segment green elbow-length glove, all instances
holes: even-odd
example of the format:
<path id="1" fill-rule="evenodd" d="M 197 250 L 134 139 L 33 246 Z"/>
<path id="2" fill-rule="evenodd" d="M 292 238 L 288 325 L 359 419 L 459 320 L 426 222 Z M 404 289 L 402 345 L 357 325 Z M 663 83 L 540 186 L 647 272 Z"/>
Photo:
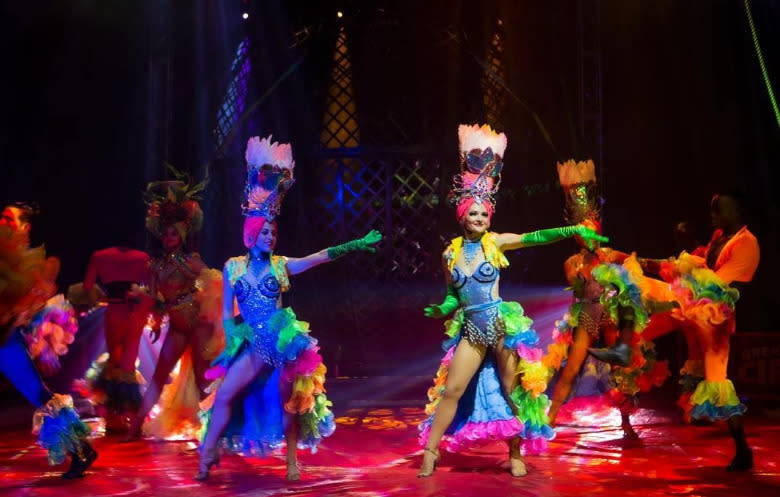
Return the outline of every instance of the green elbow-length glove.
<path id="1" fill-rule="evenodd" d="M 521 241 L 524 246 L 531 246 L 544 245 L 552 243 L 576 236 L 582 237 L 587 244 L 589 249 L 593 251 L 593 241 L 604 242 L 609 242 L 609 238 L 600 235 L 592 229 L 582 225 L 564 226 L 563 227 L 539 230 L 521 235 Z"/>
<path id="2" fill-rule="evenodd" d="M 424 312 L 425 316 L 435 318 L 442 318 L 448 315 L 456 309 L 458 308 L 459 302 L 454 289 L 452 285 L 448 285 L 447 290 L 447 294 L 441 304 L 433 304 L 424 308 Z"/>
<path id="3" fill-rule="evenodd" d="M 374 246 L 382 240 L 382 235 L 376 230 L 372 230 L 367 234 L 361 238 L 350 241 L 340 245 L 328 248 L 327 252 L 329 259 L 333 260 L 353 251 L 365 251 L 375 253 L 377 248 Z"/>

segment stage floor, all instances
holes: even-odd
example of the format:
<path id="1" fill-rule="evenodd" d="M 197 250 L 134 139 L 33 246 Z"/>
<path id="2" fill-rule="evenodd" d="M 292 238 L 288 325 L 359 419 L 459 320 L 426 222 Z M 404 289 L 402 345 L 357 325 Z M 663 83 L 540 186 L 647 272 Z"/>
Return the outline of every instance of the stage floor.
<path id="1" fill-rule="evenodd" d="M 108 436 L 94 442 L 100 457 L 84 479 L 69 482 L 58 477 L 63 468 L 45 467 L 45 455 L 23 428 L 4 429 L 0 443 L 0 494 L 10 496 L 193 496 L 380 496 L 566 496 L 570 495 L 631 496 L 747 496 L 780 495 L 780 424 L 775 417 L 747 417 L 749 439 L 754 451 L 756 467 L 752 472 L 728 473 L 723 469 L 732 455 L 732 444 L 723 425 L 685 427 L 675 422 L 675 414 L 642 409 L 637 416 L 637 429 L 642 439 L 636 442 L 623 442 L 617 414 L 583 417 L 562 427 L 546 454 L 528 457 L 529 473 L 525 478 L 512 478 L 507 471 L 505 446 L 498 443 L 464 454 L 443 453 L 441 464 L 433 478 L 416 479 L 421 454 L 416 443 L 416 425 L 423 416 L 421 407 L 388 406 L 351 408 L 338 418 L 338 431 L 322 445 L 317 454 L 301 454 L 302 481 L 287 484 L 283 456 L 262 459 L 223 455 L 221 467 L 213 470 L 211 480 L 203 484 L 191 480 L 197 468 L 197 455 L 191 442 L 152 442 L 118 443 L 119 436 Z M 606 423 L 602 428 L 590 423 Z"/>

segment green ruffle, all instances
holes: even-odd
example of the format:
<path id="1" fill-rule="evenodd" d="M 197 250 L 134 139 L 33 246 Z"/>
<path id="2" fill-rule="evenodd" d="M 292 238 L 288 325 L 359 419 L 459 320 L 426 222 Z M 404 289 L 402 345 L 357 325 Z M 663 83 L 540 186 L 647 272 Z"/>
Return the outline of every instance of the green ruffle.
<path id="1" fill-rule="evenodd" d="M 277 350 L 281 352 L 285 350 L 295 337 L 297 335 L 302 333 L 309 334 L 308 323 L 302 321 L 298 321 L 295 314 L 291 308 L 287 307 L 279 310 L 270 318 L 269 322 L 271 329 L 280 329 L 277 341 Z"/>
<path id="2" fill-rule="evenodd" d="M 524 314 L 524 310 L 518 302 L 512 301 L 507 302 L 502 302 L 499 307 L 501 316 L 504 322 L 507 336 L 512 336 L 525 331 L 530 330 L 533 324 L 533 320 Z"/>
<path id="3" fill-rule="evenodd" d="M 616 264 L 600 264 L 591 271 L 593 278 L 605 288 L 611 288 L 615 291 L 607 291 L 603 292 L 600 299 L 602 304 L 615 323 L 620 322 L 620 318 L 624 316 L 626 311 L 630 309 L 633 313 L 634 330 L 639 332 L 646 327 L 649 317 L 641 299 L 641 293 L 638 283 L 624 267 Z"/>
<path id="4" fill-rule="evenodd" d="M 233 319 L 223 322 L 225 337 L 225 347 L 218 357 L 212 361 L 212 365 L 229 365 L 237 355 L 245 342 L 250 343 L 253 335 L 253 331 L 250 325 L 245 322 L 236 325 Z"/>
<path id="5" fill-rule="evenodd" d="M 523 423 L 524 427 L 522 437 L 528 439 L 540 437 L 550 439 L 554 437 L 554 432 L 549 425 L 549 419 L 546 413 L 550 405 L 550 400 L 544 393 L 534 398 L 530 392 L 520 387 L 514 389 L 510 396 L 512 401 L 516 408 L 516 418 Z"/>

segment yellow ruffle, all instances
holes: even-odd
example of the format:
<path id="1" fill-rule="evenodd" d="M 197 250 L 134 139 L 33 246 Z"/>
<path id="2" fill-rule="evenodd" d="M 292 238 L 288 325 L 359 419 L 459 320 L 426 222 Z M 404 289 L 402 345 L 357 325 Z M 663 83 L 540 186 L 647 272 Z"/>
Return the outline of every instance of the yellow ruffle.
<path id="1" fill-rule="evenodd" d="M 481 243 L 485 256 L 485 260 L 497 268 L 503 268 L 508 267 L 509 263 L 507 259 L 496 243 L 495 238 L 495 234 L 488 232 L 482 236 Z M 444 257 L 447 263 L 448 270 L 451 272 L 459 255 L 463 245 L 463 237 L 457 237 L 451 241 L 444 253 Z"/>
<path id="2" fill-rule="evenodd" d="M 728 406 L 736 406 L 740 404 L 739 398 L 738 398 L 733 384 L 730 380 L 716 381 L 709 381 L 703 380 L 698 385 L 691 398 L 691 403 L 695 405 L 703 404 L 708 402 L 717 407 Z"/>

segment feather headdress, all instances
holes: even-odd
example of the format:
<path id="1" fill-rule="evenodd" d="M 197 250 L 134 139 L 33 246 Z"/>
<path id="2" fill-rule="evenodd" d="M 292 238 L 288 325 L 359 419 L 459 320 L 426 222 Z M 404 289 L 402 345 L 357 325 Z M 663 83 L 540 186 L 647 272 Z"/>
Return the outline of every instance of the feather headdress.
<path id="1" fill-rule="evenodd" d="M 461 124 L 458 129 L 459 145 L 461 164 L 461 172 L 453 177 L 453 186 L 448 196 L 450 202 L 456 205 L 469 198 L 473 198 L 476 203 L 488 202 L 494 208 L 495 200 L 494 195 L 498 192 L 503 164 L 502 160 L 507 146 L 507 139 L 505 133 L 497 133 L 488 125 L 465 125 Z"/>
<path id="2" fill-rule="evenodd" d="M 255 137 L 250 138 L 248 142 L 245 156 L 247 164 L 247 175 L 242 206 L 242 212 L 247 216 L 261 216 L 270 221 L 279 215 L 284 197 L 289 189 L 295 181 L 293 177 L 294 163 L 291 144 L 272 142 L 272 135 L 262 139 Z"/>

